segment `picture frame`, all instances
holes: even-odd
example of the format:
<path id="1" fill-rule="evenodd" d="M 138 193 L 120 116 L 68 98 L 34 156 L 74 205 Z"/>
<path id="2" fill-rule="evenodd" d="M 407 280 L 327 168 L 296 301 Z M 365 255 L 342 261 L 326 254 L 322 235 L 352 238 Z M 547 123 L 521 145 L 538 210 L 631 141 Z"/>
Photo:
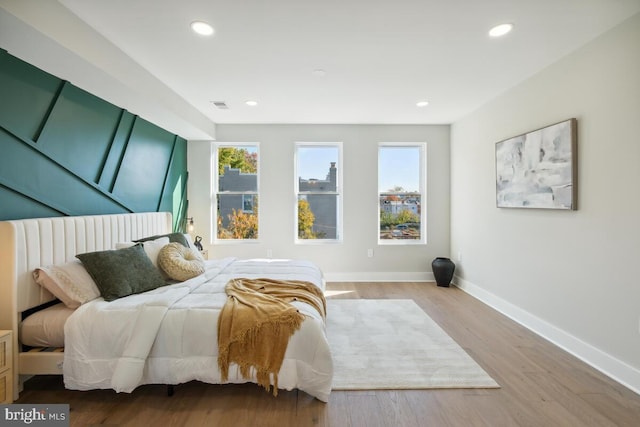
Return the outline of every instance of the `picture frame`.
<path id="1" fill-rule="evenodd" d="M 496 204 L 498 208 L 554 209 L 567 210 L 577 210 L 577 118 L 573 118 L 498 142 L 495 147 L 496 169 Z"/>

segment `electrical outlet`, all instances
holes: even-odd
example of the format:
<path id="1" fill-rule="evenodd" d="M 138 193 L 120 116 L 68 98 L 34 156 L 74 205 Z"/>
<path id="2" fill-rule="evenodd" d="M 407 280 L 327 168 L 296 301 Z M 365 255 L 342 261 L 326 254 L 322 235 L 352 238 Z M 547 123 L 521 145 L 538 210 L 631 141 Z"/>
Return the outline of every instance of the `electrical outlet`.
<path id="1" fill-rule="evenodd" d="M 371 258 L 374 256 L 374 252 L 373 249 L 368 249 L 367 251 L 367 255 L 370 259 Z"/>
<path id="2" fill-rule="evenodd" d="M 462 261 L 462 252 L 460 251 L 458 251 L 457 257 L 457 261 L 460 262 Z"/>
<path id="3" fill-rule="evenodd" d="M 272 253 L 272 249 L 267 249 L 267 258 L 272 258 L 273 254 Z"/>

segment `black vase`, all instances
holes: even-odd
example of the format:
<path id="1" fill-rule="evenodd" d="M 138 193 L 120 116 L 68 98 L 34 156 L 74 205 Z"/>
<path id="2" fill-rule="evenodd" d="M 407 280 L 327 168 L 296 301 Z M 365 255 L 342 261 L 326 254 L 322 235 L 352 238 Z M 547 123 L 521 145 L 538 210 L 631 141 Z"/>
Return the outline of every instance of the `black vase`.
<path id="1" fill-rule="evenodd" d="M 448 258 L 440 257 L 436 257 L 432 262 L 432 269 L 437 285 L 443 287 L 449 287 L 451 281 L 455 270 L 455 264 Z"/>

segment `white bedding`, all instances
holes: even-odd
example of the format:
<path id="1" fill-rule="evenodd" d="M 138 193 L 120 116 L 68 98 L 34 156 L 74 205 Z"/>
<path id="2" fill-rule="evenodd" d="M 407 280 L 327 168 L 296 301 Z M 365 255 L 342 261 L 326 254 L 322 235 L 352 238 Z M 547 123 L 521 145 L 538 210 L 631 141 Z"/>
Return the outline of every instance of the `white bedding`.
<path id="1" fill-rule="evenodd" d="M 99 298 L 83 305 L 70 316 L 65 326 L 65 345 L 63 369 L 65 386 L 70 389 L 82 390 L 111 388 L 119 392 L 130 392 L 141 384 L 178 384 L 193 380 L 216 384 L 220 383 L 220 374 L 217 363 L 217 317 L 226 300 L 225 285 L 231 278 L 266 278 L 310 281 L 324 291 L 324 284 L 320 270 L 313 264 L 306 261 L 286 260 L 244 260 L 227 258 L 207 261 L 205 273 L 188 281 L 108 302 Z M 307 316 L 301 328 L 291 337 L 278 379 L 279 388 L 289 390 L 297 388 L 325 402 L 329 400 L 333 372 L 333 364 L 322 317 L 313 307 L 297 301 L 295 306 Z M 229 383 L 247 382 L 232 365 L 229 374 Z"/>

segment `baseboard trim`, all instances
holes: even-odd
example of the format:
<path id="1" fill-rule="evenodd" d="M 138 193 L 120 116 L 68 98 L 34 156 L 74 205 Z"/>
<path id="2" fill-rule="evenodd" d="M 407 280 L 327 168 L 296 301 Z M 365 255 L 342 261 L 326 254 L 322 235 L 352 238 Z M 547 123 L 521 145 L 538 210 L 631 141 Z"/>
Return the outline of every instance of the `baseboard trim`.
<path id="1" fill-rule="evenodd" d="M 435 281 L 433 273 L 429 272 L 355 272 L 351 273 L 339 272 L 325 272 L 324 277 L 327 282 L 420 282 Z"/>
<path id="2" fill-rule="evenodd" d="M 477 285 L 455 275 L 453 282 L 455 286 L 474 297 L 540 336 L 553 343 L 634 392 L 640 395 L 640 370 L 639 370 L 591 345 L 501 298 L 489 292 Z"/>

